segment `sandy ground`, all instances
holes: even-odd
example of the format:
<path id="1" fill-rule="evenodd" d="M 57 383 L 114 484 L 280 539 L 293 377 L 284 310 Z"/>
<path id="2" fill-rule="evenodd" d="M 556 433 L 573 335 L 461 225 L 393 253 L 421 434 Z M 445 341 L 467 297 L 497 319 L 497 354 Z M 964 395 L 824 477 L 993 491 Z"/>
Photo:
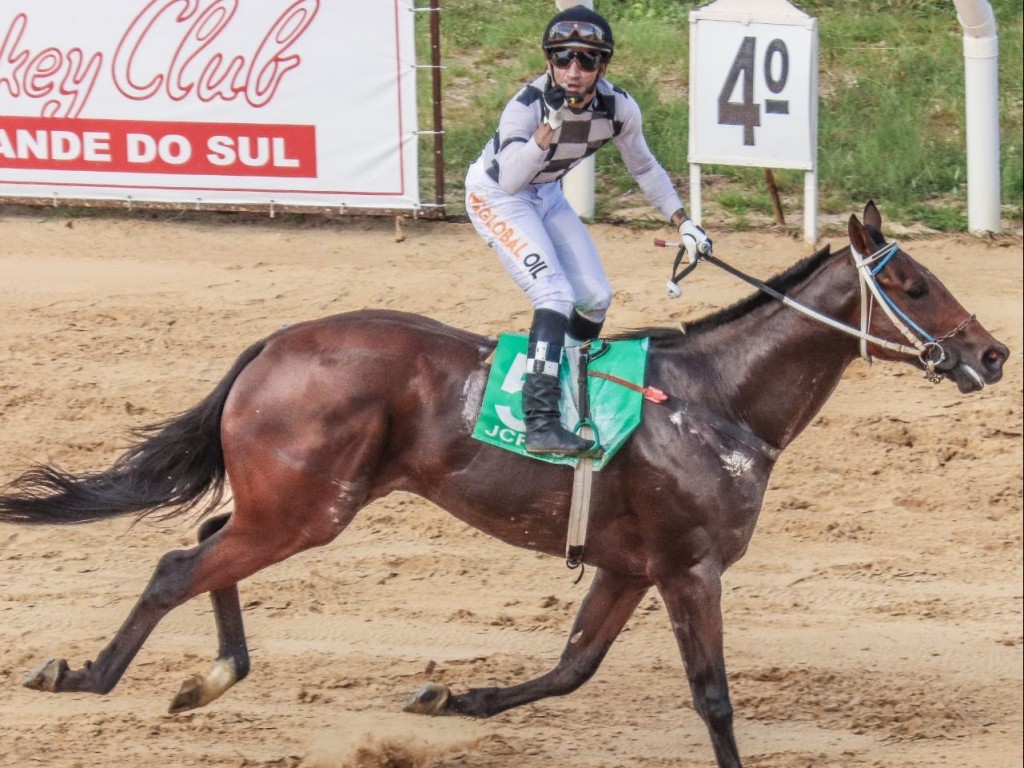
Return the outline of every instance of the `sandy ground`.
<path id="1" fill-rule="evenodd" d="M 19 687 L 22 675 L 49 657 L 67 657 L 74 667 L 95 656 L 121 623 L 162 553 L 195 541 L 190 524 L 112 522 L 65 529 L 0 527 L 0 765 L 139 768 L 293 766 L 331 768 L 603 768 L 713 766 L 708 736 L 693 708 L 664 610 L 652 592 L 592 682 L 571 696 L 536 703 L 483 722 L 402 714 L 403 699 L 427 679 L 462 685 L 511 684 L 543 672 L 556 661 L 591 574 L 578 586 L 561 561 L 501 545 L 414 497 L 394 496 L 367 508 L 335 543 L 259 573 L 241 585 L 254 666 L 251 676 L 206 709 L 171 717 L 165 710 L 183 678 L 207 670 L 217 648 L 209 604 L 200 598 L 175 611 L 152 635 L 118 687 L 108 696 L 42 694 Z M 855 363 L 827 407 L 778 464 L 749 553 L 725 577 L 726 646 L 738 738 L 747 767 L 1000 768 L 1022 764 L 1022 247 L 1018 236 L 985 243 L 962 237 L 905 242 L 1013 352 L 1002 384 L 965 398 L 949 382 L 934 387 L 908 366 Z M 176 413 L 199 401 L 249 342 L 286 323 L 362 307 L 406 308 L 481 333 L 526 329 L 530 308 L 467 224 L 409 222 L 399 243 L 391 221 L 306 225 L 174 217 L 78 218 L 0 210 L 0 479 L 7 481 L 33 461 L 51 459 L 77 470 L 104 468 L 126 443 L 127 430 Z M 710 266 L 698 271 L 680 302 L 663 299 L 671 253 L 649 246 L 654 233 L 599 226 L 594 230 L 617 291 L 609 329 L 672 323 L 716 309 L 748 293 L 748 288 Z M 808 254 L 807 246 L 778 234 L 715 233 L 716 253 L 765 278 Z"/>

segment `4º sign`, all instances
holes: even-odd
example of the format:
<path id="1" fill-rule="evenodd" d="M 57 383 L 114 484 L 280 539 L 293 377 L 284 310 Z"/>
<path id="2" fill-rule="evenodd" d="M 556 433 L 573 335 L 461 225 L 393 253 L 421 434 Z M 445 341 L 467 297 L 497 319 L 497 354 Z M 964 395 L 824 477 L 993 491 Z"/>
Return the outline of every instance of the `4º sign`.
<path id="1" fill-rule="evenodd" d="M 718 122 L 722 125 L 738 125 L 743 127 L 743 145 L 753 146 L 755 142 L 754 128 L 761 125 L 761 104 L 754 101 L 754 80 L 757 70 L 756 53 L 757 37 L 745 36 L 718 98 Z M 775 39 L 768 44 L 762 71 L 768 90 L 774 94 L 782 94 L 788 78 L 788 50 L 783 40 Z M 790 103 L 785 99 L 773 98 L 764 100 L 764 109 L 767 114 L 788 115 Z M 740 100 L 733 100 L 739 90 Z M 773 64 L 776 60 L 778 65 L 773 73 Z"/>
<path id="2" fill-rule="evenodd" d="M 813 170 L 816 161 L 817 103 L 817 21 L 782 0 L 719 0 L 690 14 L 690 162 Z"/>

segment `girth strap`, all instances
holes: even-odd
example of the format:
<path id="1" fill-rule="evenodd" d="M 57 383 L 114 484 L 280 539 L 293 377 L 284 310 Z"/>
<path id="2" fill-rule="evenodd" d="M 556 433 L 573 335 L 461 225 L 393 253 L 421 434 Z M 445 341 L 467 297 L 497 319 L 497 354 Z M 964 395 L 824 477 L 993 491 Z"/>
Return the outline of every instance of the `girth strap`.
<path id="1" fill-rule="evenodd" d="M 580 456 L 574 471 L 566 549 L 566 564 L 571 569 L 582 567 L 591 500 L 594 458 L 590 456 Z M 590 407 L 587 383 L 589 360 L 593 357 L 590 353 L 590 344 L 586 343 L 580 347 L 567 349 L 567 357 L 570 363 L 570 369 L 576 374 L 573 378 L 573 384 L 580 420 L 576 430 L 580 437 L 590 440 L 598 440 L 590 415 Z M 584 575 L 581 569 L 580 578 Z"/>

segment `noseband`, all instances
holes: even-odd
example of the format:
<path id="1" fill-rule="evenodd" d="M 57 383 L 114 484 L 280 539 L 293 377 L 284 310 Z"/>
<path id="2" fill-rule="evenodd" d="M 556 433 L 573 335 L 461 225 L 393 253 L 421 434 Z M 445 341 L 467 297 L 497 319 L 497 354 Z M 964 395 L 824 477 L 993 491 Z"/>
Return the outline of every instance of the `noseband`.
<path id="1" fill-rule="evenodd" d="M 863 258 L 854 246 L 850 246 L 851 254 L 858 272 L 861 294 L 861 327 L 859 332 L 861 357 L 870 364 L 872 359 L 868 349 L 868 341 L 889 349 L 917 357 L 926 368 L 928 381 L 936 383 L 942 379 L 941 366 L 949 358 L 941 342 L 951 338 L 966 328 L 976 316 L 970 315 L 952 331 L 937 337 L 931 335 L 912 320 L 893 300 L 878 283 L 877 276 L 899 250 L 898 242 L 883 245 L 871 255 Z M 908 346 L 871 336 L 868 332 L 871 314 L 876 300 L 895 327 L 899 330 L 912 346 Z"/>

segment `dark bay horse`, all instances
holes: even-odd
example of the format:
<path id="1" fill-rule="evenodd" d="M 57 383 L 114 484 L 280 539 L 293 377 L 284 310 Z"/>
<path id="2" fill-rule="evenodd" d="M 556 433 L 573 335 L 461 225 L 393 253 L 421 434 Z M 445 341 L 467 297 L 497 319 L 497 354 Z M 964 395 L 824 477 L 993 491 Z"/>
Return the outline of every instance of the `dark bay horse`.
<path id="1" fill-rule="evenodd" d="M 408 314 L 364 310 L 287 327 L 249 347 L 207 398 L 180 416 L 138 431 L 136 442 L 109 469 L 72 475 L 46 464 L 30 469 L 0 494 L 0 522 L 29 524 L 72 524 L 131 514 L 208 514 L 216 510 L 229 483 L 234 511 L 205 518 L 196 548 L 166 553 L 121 629 L 94 661 L 72 669 L 64 659 L 47 661 L 24 684 L 45 691 L 106 693 L 113 689 L 155 626 L 172 609 L 204 591 L 212 595 L 220 648 L 211 673 L 186 680 L 170 706 L 173 713 L 209 704 L 246 675 L 250 667 L 236 584 L 261 569 L 338 537 L 362 507 L 396 490 L 417 493 L 478 529 L 513 545 L 562 557 L 571 496 L 571 470 L 521 457 L 471 439 L 495 341 Z M 860 340 L 759 294 L 685 328 L 643 330 L 651 338 L 647 382 L 674 396 L 665 404 L 644 403 L 644 421 L 612 463 L 595 475 L 585 562 L 596 570 L 559 662 L 550 672 L 515 686 L 454 691 L 430 684 L 411 696 L 409 711 L 486 717 L 548 696 L 568 694 L 587 682 L 651 585 L 660 592 L 680 649 L 696 709 L 706 724 L 719 766 L 740 767 L 723 654 L 722 575 L 748 548 L 775 459 L 814 418 L 859 352 Z M 865 328 L 868 351 L 881 360 L 904 359 L 968 393 L 998 381 L 1009 352 L 964 310 L 935 276 L 882 236 L 879 210 L 870 202 L 861 219 L 849 219 L 850 245 L 835 254 L 825 248 L 770 281 L 769 287 L 847 326 Z M 863 311 L 861 275 L 852 256 L 884 252 L 872 278 L 901 314 Z M 918 357 L 893 351 L 901 325 L 919 329 L 930 339 Z"/>

